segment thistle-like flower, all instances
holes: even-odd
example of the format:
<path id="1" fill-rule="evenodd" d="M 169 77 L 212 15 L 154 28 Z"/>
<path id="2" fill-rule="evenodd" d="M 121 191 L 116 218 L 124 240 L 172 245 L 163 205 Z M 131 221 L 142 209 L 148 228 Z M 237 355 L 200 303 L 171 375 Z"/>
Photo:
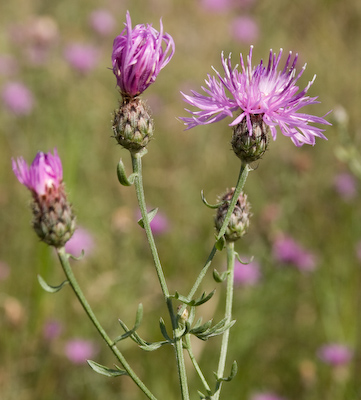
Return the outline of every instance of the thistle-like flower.
<path id="1" fill-rule="evenodd" d="M 33 226 L 35 231 L 41 240 L 50 245 L 57 247 L 62 247 L 71 237 L 75 228 L 75 218 L 73 214 L 71 206 L 68 202 L 66 196 L 63 181 L 63 174 L 61 161 L 57 153 L 56 149 L 54 149 L 54 154 L 39 152 L 29 167 L 22 157 L 12 161 L 12 167 L 17 179 L 31 191 L 33 198 L 32 210 L 33 212 Z"/>
<path id="2" fill-rule="evenodd" d="M 206 82 L 207 87 L 202 87 L 205 95 L 192 90 L 192 95 L 182 94 L 186 102 L 200 109 L 196 111 L 187 110 L 193 117 L 181 118 L 189 129 L 199 125 L 204 125 L 219 121 L 228 116 L 233 117 L 233 113 L 237 114 L 229 126 L 238 126 L 245 119 L 247 127 L 247 132 L 251 137 L 253 130 L 253 121 L 255 116 L 261 116 L 263 121 L 269 128 L 274 141 L 277 135 L 276 126 L 278 126 L 282 134 L 290 138 L 297 147 L 306 144 L 315 145 L 315 137 L 326 138 L 323 134 L 324 129 L 310 125 L 315 123 L 319 124 L 330 125 L 323 117 L 319 117 L 298 112 L 303 106 L 319 103 L 316 97 L 305 96 L 308 90 L 315 80 L 315 76 L 301 92 L 296 84 L 306 68 L 306 64 L 296 76 L 296 64 L 298 55 L 296 54 L 292 62 L 292 52 L 290 52 L 282 72 L 277 70 L 282 56 L 282 48 L 277 56 L 271 49 L 267 66 L 263 65 L 263 60 L 256 67 L 252 67 L 252 54 L 253 46 L 251 46 L 246 66 L 241 53 L 240 58 L 241 71 L 231 65 L 231 55 L 227 58 L 222 57 L 222 63 L 225 74 L 223 78 L 220 73 L 215 70 L 216 76 L 208 75 Z"/>
<path id="3" fill-rule="evenodd" d="M 146 90 L 156 79 L 160 71 L 168 64 L 174 53 L 174 42 L 171 36 L 167 33 L 163 33 L 163 26 L 160 19 L 160 33 L 150 25 L 136 25 L 133 30 L 129 13 L 127 11 L 125 27 L 121 34 L 114 39 L 112 57 L 113 72 L 116 77 L 118 86 L 123 97 L 136 97 Z M 164 41 L 165 48 L 162 47 Z"/>

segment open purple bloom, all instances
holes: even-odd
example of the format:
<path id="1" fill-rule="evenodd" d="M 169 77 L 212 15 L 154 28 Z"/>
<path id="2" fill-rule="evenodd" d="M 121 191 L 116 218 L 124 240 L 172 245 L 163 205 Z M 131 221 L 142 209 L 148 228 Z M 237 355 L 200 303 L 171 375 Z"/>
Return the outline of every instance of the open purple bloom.
<path id="1" fill-rule="evenodd" d="M 19 157 L 16 162 L 13 158 L 12 161 L 12 167 L 15 174 L 19 181 L 35 194 L 39 196 L 44 195 L 48 188 L 52 187 L 58 189 L 62 182 L 63 174 L 61 161 L 57 153 L 56 149 L 54 149 L 54 155 L 47 153 L 38 152 L 30 167 L 22 157 Z"/>
<path id="2" fill-rule="evenodd" d="M 113 44 L 112 61 L 113 71 L 116 77 L 121 94 L 126 97 L 134 97 L 142 93 L 148 86 L 154 82 L 161 69 L 167 65 L 174 53 L 174 42 L 171 36 L 167 33 L 163 34 L 163 26 L 160 19 L 160 33 L 150 25 L 136 25 L 133 29 L 129 12 L 127 12 L 126 19 L 125 28 L 120 35 L 115 38 Z M 164 41 L 165 49 L 162 46 Z"/>
<path id="3" fill-rule="evenodd" d="M 252 67 L 252 54 L 253 46 L 251 46 L 246 66 L 241 53 L 240 58 L 241 71 L 231 65 L 231 55 L 227 58 L 222 58 L 222 63 L 225 74 L 223 78 L 220 73 L 215 70 L 216 76 L 208 75 L 206 82 L 207 87 L 202 87 L 205 95 L 192 90 L 192 95 L 182 94 L 186 102 L 200 109 L 196 111 L 186 110 L 193 116 L 181 118 L 189 129 L 199 125 L 204 125 L 219 121 L 228 116 L 233 117 L 233 112 L 237 115 L 229 126 L 236 126 L 246 119 L 248 131 L 252 135 L 252 124 L 251 117 L 255 115 L 261 115 L 265 124 L 268 125 L 274 140 L 277 134 L 276 126 L 278 126 L 283 135 L 290 137 L 296 147 L 305 144 L 315 145 L 315 137 L 326 138 L 323 134 L 324 129 L 309 125 L 314 123 L 331 125 L 324 118 L 298 112 L 304 106 L 319 103 L 316 97 L 305 96 L 308 90 L 314 81 L 315 76 L 301 92 L 296 83 L 304 71 L 306 66 L 296 75 L 296 64 L 298 55 L 296 54 L 292 62 L 292 52 L 290 52 L 284 67 L 282 71 L 278 71 L 282 53 L 282 48 L 278 55 L 270 50 L 268 65 L 264 65 L 262 60 L 256 67 Z"/>

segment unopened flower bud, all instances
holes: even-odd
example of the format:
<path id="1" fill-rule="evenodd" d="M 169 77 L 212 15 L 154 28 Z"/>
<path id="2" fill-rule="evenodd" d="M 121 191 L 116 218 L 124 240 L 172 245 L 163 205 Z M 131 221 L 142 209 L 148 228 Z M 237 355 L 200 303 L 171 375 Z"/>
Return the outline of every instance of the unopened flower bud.
<path id="1" fill-rule="evenodd" d="M 250 115 L 252 127 L 252 132 L 250 135 L 246 117 L 237 125 L 233 127 L 232 147 L 236 155 L 245 163 L 250 163 L 261 158 L 267 149 L 269 141 L 269 127 L 264 123 L 262 114 Z"/>
<path id="2" fill-rule="evenodd" d="M 180 322 L 184 324 L 185 323 L 188 321 L 189 313 L 189 311 L 185 308 L 180 316 L 179 321 L 180 319 Z M 179 305 L 177 309 L 178 312 L 183 306 L 184 305 Z"/>
<path id="3" fill-rule="evenodd" d="M 119 144 L 133 153 L 136 153 L 146 147 L 153 135 L 153 121 L 150 116 L 149 110 L 145 103 L 139 98 L 127 98 L 122 104 L 119 109 L 115 111 L 113 125 L 114 136 L 117 140 Z"/>
<path id="4" fill-rule="evenodd" d="M 227 241 L 235 241 L 242 237 L 247 231 L 249 226 L 249 218 L 251 217 L 250 206 L 249 202 L 247 200 L 247 195 L 242 193 L 241 193 L 237 200 L 235 207 L 233 211 L 224 236 Z M 233 196 L 234 188 L 233 188 L 224 195 L 221 200 L 225 201 L 218 209 L 215 218 L 215 226 L 217 231 L 220 231 L 226 216 L 229 206 L 229 204 Z"/>
<path id="5" fill-rule="evenodd" d="M 63 247 L 71 237 L 75 229 L 75 217 L 73 214 L 71 206 L 68 202 L 66 196 L 63 181 L 62 183 L 63 174 L 61 161 L 55 149 L 53 154 L 39 152 L 29 167 L 23 158 L 19 158 L 17 161 L 13 160 L 13 170 L 20 183 L 24 184 L 31 192 L 33 196 L 32 210 L 33 212 L 33 226 L 35 231 L 41 240 L 50 245 L 57 247 Z"/>

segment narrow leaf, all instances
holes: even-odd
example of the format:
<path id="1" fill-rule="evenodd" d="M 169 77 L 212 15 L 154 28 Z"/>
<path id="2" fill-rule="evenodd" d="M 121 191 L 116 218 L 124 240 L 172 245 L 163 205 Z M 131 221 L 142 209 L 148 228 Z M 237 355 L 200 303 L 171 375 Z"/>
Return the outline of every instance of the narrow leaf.
<path id="1" fill-rule="evenodd" d="M 225 241 L 224 237 L 219 238 L 216 242 L 215 245 L 215 246 L 218 251 L 222 251 L 225 245 Z"/>
<path id="2" fill-rule="evenodd" d="M 219 273 L 215 268 L 213 271 L 213 277 L 216 282 L 219 283 L 223 282 L 226 278 L 228 274 L 228 272 L 226 271 L 221 274 L 219 274 Z"/>
<path id="3" fill-rule="evenodd" d="M 124 323 L 120 320 L 119 321 L 119 322 L 125 331 L 126 333 L 117 337 L 114 341 L 116 343 L 132 335 L 133 335 L 140 325 L 141 321 L 142 321 L 143 311 L 143 307 L 141 303 L 140 303 L 137 310 L 135 323 L 132 329 L 130 330 L 128 330 L 128 329 Z"/>
<path id="4" fill-rule="evenodd" d="M 39 283 L 44 290 L 50 293 L 55 293 L 62 289 L 63 286 L 69 283 L 69 281 L 67 280 L 63 281 L 60 285 L 56 286 L 52 286 L 47 284 L 45 280 L 39 275 L 37 276 Z"/>
<path id="5" fill-rule="evenodd" d="M 123 375 L 128 375 L 128 373 L 124 370 L 123 370 L 116 366 L 117 369 L 111 369 L 107 367 L 95 362 L 91 360 L 87 360 L 88 365 L 96 372 L 103 375 L 110 377 L 122 376 Z"/>
<path id="6" fill-rule="evenodd" d="M 139 346 L 142 349 L 146 351 L 153 351 L 158 349 L 162 346 L 170 343 L 167 341 L 163 341 L 161 342 L 149 343 Z"/>
<path id="7" fill-rule="evenodd" d="M 148 219 L 149 223 L 152 221 L 156 214 L 158 210 L 158 208 L 156 208 L 148 212 Z M 138 224 L 144 229 L 144 223 L 142 218 L 138 220 Z"/>
<path id="8" fill-rule="evenodd" d="M 168 342 L 172 342 L 172 340 L 169 336 L 166 329 L 164 321 L 161 317 L 160 319 L 160 323 L 159 321 L 160 327 L 160 329 L 163 336 Z"/>
<path id="9" fill-rule="evenodd" d="M 232 364 L 231 371 L 229 376 L 225 378 L 223 377 L 217 377 L 217 381 L 219 382 L 223 381 L 224 382 L 228 382 L 232 380 L 235 376 L 237 373 L 238 368 L 237 363 L 235 360 Z"/>
<path id="10" fill-rule="evenodd" d="M 225 201 L 223 200 L 220 202 L 216 204 L 212 205 L 206 201 L 208 200 L 205 199 L 204 192 L 202 189 L 201 193 L 201 197 L 202 201 L 208 208 L 215 209 L 219 208 L 220 206 L 224 204 Z"/>
<path id="11" fill-rule="evenodd" d="M 129 178 L 127 178 L 125 170 L 125 167 L 121 159 L 120 160 L 117 166 L 117 174 L 119 182 L 124 186 L 130 186 L 134 183 L 135 177 L 138 175 L 134 173 L 129 176 Z"/>

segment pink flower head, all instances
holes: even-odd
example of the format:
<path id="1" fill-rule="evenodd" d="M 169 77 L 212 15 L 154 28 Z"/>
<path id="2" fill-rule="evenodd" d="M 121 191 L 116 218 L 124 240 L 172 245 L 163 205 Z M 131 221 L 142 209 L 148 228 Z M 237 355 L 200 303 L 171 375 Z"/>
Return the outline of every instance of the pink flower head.
<path id="1" fill-rule="evenodd" d="M 39 196 L 44 195 L 47 191 L 48 188 L 58 189 L 62 182 L 63 174 L 61 161 L 57 153 L 56 149 L 54 149 L 54 154 L 38 152 L 34 160 L 30 166 L 28 166 L 24 159 L 20 156 L 16 161 L 12 158 L 12 168 L 14 173 L 19 181 L 35 194 Z"/>
<path id="2" fill-rule="evenodd" d="M 86 255 L 90 254 L 94 248 L 94 239 L 92 234 L 87 230 L 81 227 L 78 227 L 69 241 L 65 244 L 65 248 L 66 252 L 75 256 L 75 257 L 79 257 L 83 250 Z"/>
<path id="3" fill-rule="evenodd" d="M 318 357 L 324 362 L 331 365 L 336 366 L 340 366 L 349 363 L 353 356 L 353 351 L 349 347 L 342 344 L 336 343 L 325 345 L 320 348 L 317 353 Z"/>
<path id="4" fill-rule="evenodd" d="M 306 271 L 312 271 L 316 266 L 316 259 L 313 253 L 306 250 L 291 237 L 281 236 L 274 241 L 273 248 L 273 253 L 275 258 L 279 263 L 286 264 L 292 264 L 301 270 Z"/>
<path id="5" fill-rule="evenodd" d="M 160 71 L 168 64 L 174 53 L 174 42 L 171 36 L 167 33 L 163 34 L 163 26 L 160 19 L 160 33 L 150 25 L 136 25 L 133 30 L 129 13 L 127 11 L 125 27 L 121 34 L 114 39 L 112 57 L 113 72 L 116 77 L 121 94 L 126 97 L 134 97 L 142 93 L 151 84 L 155 81 Z M 165 49 L 161 46 L 165 42 Z"/>
<path id="6" fill-rule="evenodd" d="M 259 280 L 261 276 L 259 264 L 255 260 L 247 264 L 243 264 L 236 260 L 235 264 L 234 275 L 234 279 L 235 285 L 252 286 L 256 284 Z"/>
<path id="7" fill-rule="evenodd" d="M 231 34 L 235 40 L 238 40 L 239 42 L 249 44 L 257 41 L 259 34 L 259 28 L 257 23 L 252 17 L 245 16 L 235 18 L 231 23 L 230 28 Z"/>
<path id="8" fill-rule="evenodd" d="M 268 125 L 275 141 L 277 133 L 276 126 L 278 126 L 283 135 L 289 137 L 297 147 L 306 144 L 315 145 L 315 137 L 326 138 L 322 133 L 324 129 L 312 126 L 309 123 L 325 124 L 330 125 L 324 118 L 298 112 L 303 106 L 319 103 L 316 97 L 310 97 L 305 95 L 315 79 L 315 76 L 301 92 L 295 84 L 305 70 L 305 65 L 297 76 L 295 67 L 298 57 L 297 53 L 292 62 L 292 52 L 290 52 L 284 67 L 282 71 L 278 71 L 282 53 L 282 48 L 278 55 L 270 50 L 268 65 L 264 65 L 262 60 L 256 67 L 252 67 L 252 56 L 253 46 L 251 46 L 246 67 L 241 53 L 240 57 L 241 73 L 236 67 L 232 68 L 230 54 L 228 58 L 221 58 L 225 75 L 223 78 L 215 69 L 216 76 L 208 75 L 206 82 L 207 88 L 202 87 L 205 95 L 192 90 L 192 95 L 182 94 L 186 102 L 200 110 L 195 111 L 187 110 L 192 116 L 181 118 L 189 129 L 199 125 L 204 125 L 219 121 L 228 116 L 233 117 L 233 112 L 237 115 L 229 126 L 236 126 L 246 117 L 248 132 L 252 135 L 252 128 L 251 115 L 262 115 L 264 123 Z"/>
<path id="9" fill-rule="evenodd" d="M 32 92 L 23 84 L 19 82 L 8 82 L 4 87 L 2 91 L 2 99 L 7 109 L 16 115 L 26 115 L 30 114 L 33 108 L 34 104 L 34 98 Z"/>
<path id="10" fill-rule="evenodd" d="M 76 70 L 82 73 L 86 73 L 94 69 L 98 63 L 99 53 L 97 48 L 92 45 L 86 45 L 78 43 L 74 43 L 66 47 L 64 54 L 66 59 L 71 66 Z"/>
<path id="11" fill-rule="evenodd" d="M 355 197 L 357 192 L 356 187 L 356 180 L 354 176 L 350 174 L 345 172 L 346 173 L 341 173 L 335 176 L 334 181 L 334 186 L 339 195 L 346 201 L 348 201 L 354 198 Z"/>
<path id="12" fill-rule="evenodd" d="M 105 9 L 97 9 L 92 12 L 89 19 L 89 23 L 95 32 L 102 36 L 106 36 L 112 33 L 115 27 L 116 21 L 114 17 L 110 12 Z"/>
<path id="13" fill-rule="evenodd" d="M 65 353 L 67 357 L 71 362 L 75 364 L 79 364 L 83 363 L 88 359 L 92 358 L 97 352 L 96 348 L 92 341 L 80 339 L 74 339 L 67 342 L 65 349 Z"/>

